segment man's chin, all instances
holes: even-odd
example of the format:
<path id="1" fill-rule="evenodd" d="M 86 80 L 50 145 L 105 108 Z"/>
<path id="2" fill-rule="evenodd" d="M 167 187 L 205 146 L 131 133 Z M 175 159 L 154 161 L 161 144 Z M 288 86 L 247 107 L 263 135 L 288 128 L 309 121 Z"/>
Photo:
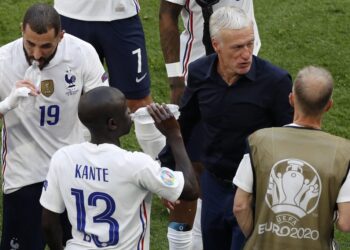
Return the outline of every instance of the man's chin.
<path id="1" fill-rule="evenodd" d="M 238 70 L 241 74 L 245 74 L 249 72 L 250 69 L 252 64 L 250 63 L 241 63 L 243 64 L 239 64 Z"/>

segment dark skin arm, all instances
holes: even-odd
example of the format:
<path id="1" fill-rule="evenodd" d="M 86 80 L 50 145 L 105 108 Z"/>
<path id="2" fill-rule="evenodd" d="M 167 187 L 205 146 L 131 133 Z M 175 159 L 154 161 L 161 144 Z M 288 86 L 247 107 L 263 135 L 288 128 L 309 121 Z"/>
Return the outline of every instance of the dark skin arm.
<path id="1" fill-rule="evenodd" d="M 180 199 L 192 201 L 197 199 L 199 195 L 199 188 L 197 180 L 189 158 L 186 151 L 178 123 L 171 112 L 166 105 L 153 104 L 147 106 L 148 111 L 154 120 L 155 121 L 155 125 L 160 132 L 166 137 L 167 141 L 171 148 L 176 164 L 175 171 L 181 171 L 183 174 L 185 182 L 183 190 L 180 196 Z"/>
<path id="2" fill-rule="evenodd" d="M 165 1 L 166 0 L 161 0 L 160 8 L 159 13 L 159 21 L 160 41 L 163 53 L 163 56 L 166 64 L 177 62 L 179 62 L 180 46 L 180 35 L 178 27 L 178 18 L 183 7 L 183 6 Z M 170 99 L 171 103 L 178 104 L 180 103 L 181 96 L 183 95 L 185 85 L 183 77 L 169 77 L 169 84 L 171 91 L 171 95 Z"/>
<path id="3" fill-rule="evenodd" d="M 50 249 L 51 250 L 63 250 L 62 239 L 62 228 L 60 222 L 60 214 L 58 214 L 44 208 L 43 207 L 42 218 L 42 226 L 45 237 L 45 238 Z"/>

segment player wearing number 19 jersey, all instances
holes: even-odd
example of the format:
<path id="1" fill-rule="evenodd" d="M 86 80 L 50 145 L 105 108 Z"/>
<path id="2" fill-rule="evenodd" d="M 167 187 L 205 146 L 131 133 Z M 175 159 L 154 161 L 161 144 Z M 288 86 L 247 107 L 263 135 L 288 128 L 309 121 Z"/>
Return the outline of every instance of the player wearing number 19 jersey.
<path id="1" fill-rule="evenodd" d="M 149 237 L 151 198 L 151 194 L 155 193 L 171 201 L 175 201 L 180 195 L 184 185 L 184 181 L 182 173 L 159 167 L 159 164 L 146 154 L 137 152 L 132 153 L 111 144 L 94 144 L 86 142 L 81 144 L 67 146 L 56 152 L 52 159 L 49 171 L 40 202 L 47 209 L 56 213 L 62 213 L 66 207 L 73 230 L 73 239 L 67 242 L 66 250 L 93 249 L 101 249 L 101 247 L 110 247 L 107 249 L 149 249 Z"/>
<path id="2" fill-rule="evenodd" d="M 47 174 L 50 159 L 54 152 L 63 146 L 83 141 L 83 131 L 77 115 L 77 107 L 81 94 L 98 86 L 108 85 L 108 80 L 103 67 L 94 48 L 89 44 L 77 38 L 62 32 L 58 14 L 51 5 L 43 4 L 33 4 L 25 13 L 22 26 L 22 37 L 0 48 L 0 100 L 6 100 L 16 87 L 18 83 L 33 87 L 25 78 L 25 72 L 34 59 L 39 62 L 41 81 L 37 87 L 41 93 L 35 97 L 29 96 L 15 108 L 3 114 L 2 144 L 3 206 L 1 250 L 16 249 L 31 249 L 40 250 L 46 248 L 41 229 L 41 207 L 39 201 L 43 182 Z"/>
<path id="3" fill-rule="evenodd" d="M 105 77 L 103 68 L 93 47 L 89 44 L 66 33 L 58 47 L 55 55 L 48 65 L 41 70 L 41 95 L 35 97 L 28 97 L 35 99 L 26 105 L 21 105 L 5 115 L 4 119 L 2 147 L 2 157 L 4 182 L 3 189 L 5 194 L 14 192 L 24 186 L 44 181 L 47 173 L 50 158 L 55 151 L 63 146 L 83 141 L 82 127 L 77 115 L 77 107 L 81 94 L 97 86 L 108 85 L 108 81 Z M 8 96 L 14 87 L 15 82 L 23 78 L 26 70 L 29 66 L 23 50 L 23 39 L 21 38 L 0 48 L 0 95 L 1 101 Z"/>
<path id="4" fill-rule="evenodd" d="M 61 230 L 58 226 L 59 215 L 66 208 L 72 227 L 73 239 L 67 242 L 66 250 L 95 249 L 149 249 L 149 238 L 151 194 L 154 193 L 172 202 L 176 201 L 180 197 L 184 200 L 197 200 L 199 190 L 193 169 L 186 152 L 178 124 L 173 115 L 166 105 L 161 106 L 157 104 L 148 105 L 147 109 L 155 122 L 157 128 L 167 139 L 172 150 L 176 164 L 175 171 L 159 166 L 159 163 L 144 153 L 129 152 L 120 148 L 119 138 L 129 133 L 131 126 L 131 119 L 124 95 L 117 89 L 109 87 L 100 87 L 90 91 L 80 99 L 78 110 L 79 118 L 91 133 L 91 142 L 72 145 L 62 148 L 54 154 L 40 200 L 43 207 L 43 227 L 50 249 L 63 249 L 57 236 Z"/>

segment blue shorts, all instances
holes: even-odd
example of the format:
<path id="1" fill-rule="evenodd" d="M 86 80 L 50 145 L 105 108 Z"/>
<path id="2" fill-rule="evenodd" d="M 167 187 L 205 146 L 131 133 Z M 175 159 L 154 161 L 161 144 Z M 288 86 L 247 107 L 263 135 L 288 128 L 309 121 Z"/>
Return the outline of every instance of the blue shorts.
<path id="1" fill-rule="evenodd" d="M 41 223 L 42 207 L 39 201 L 41 195 L 43 182 L 26 186 L 12 193 L 3 195 L 3 218 L 1 242 L 0 250 L 16 249 L 25 250 L 41 250 L 45 249 L 45 243 L 42 231 Z M 71 227 L 69 223 L 67 215 L 66 214 L 61 216 L 61 223 L 64 221 L 62 225 L 63 233 L 63 241 L 64 245 L 67 240 L 71 238 Z"/>
<path id="2" fill-rule="evenodd" d="M 117 88 L 123 92 L 127 99 L 142 99 L 150 94 L 150 80 L 144 34 L 141 22 L 139 16 L 135 16 L 128 18 L 109 22 L 83 21 L 61 16 L 62 28 L 68 33 L 78 37 L 88 42 L 94 46 L 100 58 L 101 62 L 105 61 L 108 69 L 110 86 Z"/>

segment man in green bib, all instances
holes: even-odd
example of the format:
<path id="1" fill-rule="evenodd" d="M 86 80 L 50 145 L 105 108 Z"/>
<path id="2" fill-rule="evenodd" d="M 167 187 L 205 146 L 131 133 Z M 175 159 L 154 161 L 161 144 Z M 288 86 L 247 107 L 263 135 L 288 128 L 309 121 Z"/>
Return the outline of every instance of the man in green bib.
<path id="1" fill-rule="evenodd" d="M 332 106 L 333 79 L 330 73 L 322 68 L 309 66 L 299 71 L 294 83 L 293 90 L 289 97 L 291 104 L 295 110 L 293 123 L 280 128 L 270 128 L 258 130 L 248 138 L 249 152 L 243 158 L 232 182 L 238 187 L 234 202 L 233 211 L 241 228 L 247 239 L 244 249 L 274 250 L 281 249 L 335 249 L 334 234 L 334 222 L 340 231 L 350 231 L 350 177 L 348 173 L 350 165 L 350 141 L 327 133 L 321 130 L 322 117 Z"/>

